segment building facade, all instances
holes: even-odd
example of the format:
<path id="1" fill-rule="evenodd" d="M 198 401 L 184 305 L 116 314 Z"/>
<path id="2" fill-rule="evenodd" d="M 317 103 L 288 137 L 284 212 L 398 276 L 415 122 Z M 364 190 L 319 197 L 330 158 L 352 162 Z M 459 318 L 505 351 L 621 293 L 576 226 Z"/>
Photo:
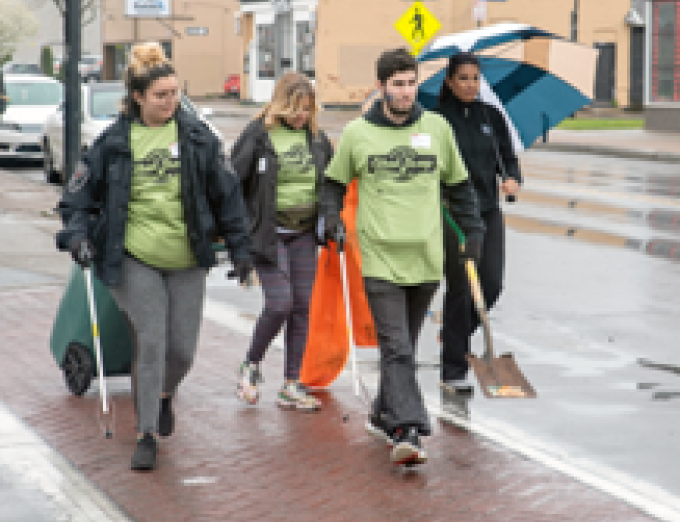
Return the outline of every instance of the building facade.
<path id="1" fill-rule="evenodd" d="M 131 46 L 136 42 L 159 41 L 175 66 L 181 84 L 191 96 L 199 96 L 222 93 L 225 80 L 232 74 L 242 74 L 242 40 L 238 34 L 238 16 L 240 9 L 238 0 L 174 0 L 171 4 L 171 16 L 167 18 L 138 18 L 126 16 L 123 0 L 101 0 L 102 12 L 102 27 L 104 58 L 104 78 L 108 80 L 121 80 Z"/>
<path id="2" fill-rule="evenodd" d="M 203 95 L 222 92 L 223 84 L 228 75 L 239 74 L 241 82 L 241 99 L 259 102 L 269 101 L 276 77 L 288 70 L 300 71 L 315 82 L 321 103 L 328 106 L 359 105 L 375 86 L 375 60 L 382 50 L 407 45 L 393 24 L 412 5 L 410 0 L 172 0 L 172 18 L 165 20 L 126 18 L 122 0 L 102 0 L 103 40 L 106 79 L 120 78 L 131 44 L 136 41 L 160 40 L 173 59 L 183 84 L 191 95 Z M 533 0 L 487 1 L 485 25 L 505 21 L 515 21 L 537 26 L 567 38 L 575 36 L 579 43 L 600 48 L 596 85 L 597 103 L 604 106 L 641 107 L 644 101 L 645 15 L 643 0 L 554 0 L 537 2 Z M 478 25 L 473 16 L 476 0 L 422 0 L 441 25 L 439 35 L 471 29 Z M 573 12 L 577 11 L 574 36 Z"/>
<path id="3" fill-rule="evenodd" d="M 307 72 L 315 80 L 321 102 L 326 105 L 357 105 L 375 88 L 375 60 L 384 49 L 407 45 L 394 28 L 394 22 L 410 7 L 410 0 L 293 0 L 274 2 L 267 0 L 240 0 L 243 47 L 248 50 L 243 72 L 250 89 L 242 91 L 242 97 L 260 102 L 268 100 L 275 76 L 267 64 L 278 61 L 271 44 L 278 38 L 284 38 L 281 57 L 287 68 L 303 71 L 303 63 L 289 49 L 301 50 L 301 42 L 314 42 L 314 49 L 304 51 L 309 56 Z M 553 0 L 542 2 L 531 0 L 506 0 L 486 3 L 486 18 L 480 23 L 484 25 L 507 21 L 519 22 L 537 26 L 567 38 L 575 36 L 578 42 L 600 49 L 596 86 L 597 104 L 605 106 L 643 107 L 644 9 L 639 6 L 640 0 Z M 473 29 L 478 23 L 473 16 L 476 0 L 424 0 L 425 5 L 441 24 L 439 35 Z M 288 4 L 294 22 L 291 29 L 277 30 L 278 20 L 284 20 L 277 12 L 277 3 Z M 302 40 L 296 24 L 303 19 L 312 21 Z M 574 35 L 573 14 L 576 10 L 576 30 Z"/>
<path id="4" fill-rule="evenodd" d="M 647 40 L 646 97 L 646 126 L 648 130 L 669 131 L 680 132 L 680 0 L 654 0 L 647 3 L 647 15 L 649 30 L 647 36 Z"/>

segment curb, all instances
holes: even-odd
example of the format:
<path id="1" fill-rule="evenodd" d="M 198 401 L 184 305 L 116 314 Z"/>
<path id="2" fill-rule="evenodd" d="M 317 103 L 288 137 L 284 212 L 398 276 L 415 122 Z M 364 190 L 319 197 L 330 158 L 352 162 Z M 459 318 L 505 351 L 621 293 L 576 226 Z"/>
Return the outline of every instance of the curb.
<path id="1" fill-rule="evenodd" d="M 536 143 L 528 150 L 541 150 L 546 151 L 596 155 L 629 159 L 635 159 L 673 163 L 680 163 L 680 154 L 661 152 L 651 150 L 629 149 L 614 147 L 568 143 Z"/>

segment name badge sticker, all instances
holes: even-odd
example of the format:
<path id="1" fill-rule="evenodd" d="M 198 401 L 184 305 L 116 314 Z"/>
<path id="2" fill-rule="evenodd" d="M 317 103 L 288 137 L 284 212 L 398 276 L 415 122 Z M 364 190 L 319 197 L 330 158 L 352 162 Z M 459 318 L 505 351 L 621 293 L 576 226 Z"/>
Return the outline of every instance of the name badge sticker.
<path id="1" fill-rule="evenodd" d="M 169 146 L 169 150 L 172 158 L 178 158 L 179 156 L 179 145 L 177 142 L 173 143 Z"/>
<path id="2" fill-rule="evenodd" d="M 267 162 L 265 157 L 263 157 L 259 159 L 258 168 L 258 172 L 260 173 L 264 173 L 266 172 Z"/>
<path id="3" fill-rule="evenodd" d="M 415 149 L 431 149 L 431 135 L 422 133 L 411 134 L 411 146 Z"/>

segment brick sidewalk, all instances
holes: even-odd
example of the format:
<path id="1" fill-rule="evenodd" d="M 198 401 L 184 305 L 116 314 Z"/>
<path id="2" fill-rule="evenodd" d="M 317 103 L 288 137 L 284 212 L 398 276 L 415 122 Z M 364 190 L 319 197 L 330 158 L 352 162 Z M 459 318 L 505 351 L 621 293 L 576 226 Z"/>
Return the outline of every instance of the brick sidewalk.
<path id="1" fill-rule="evenodd" d="M 264 399 L 257 409 L 241 406 L 234 397 L 234 370 L 245 349 L 248 340 L 208 321 L 204 324 L 197 362 L 176 400 L 177 433 L 161 445 L 158 470 L 152 474 L 136 474 L 128 471 L 135 440 L 131 402 L 127 392 L 116 395 L 117 432 L 113 441 L 104 439 L 95 419 L 96 395 L 78 398 L 69 395 L 49 350 L 49 336 L 60 293 L 53 288 L 0 293 L 0 329 L 4 334 L 0 342 L 3 376 L 0 380 L 0 400 L 136 520 L 159 522 L 256 521 L 335 522 L 387 521 L 412 522 L 476 521 L 529 522 L 589 521 L 638 522 L 653 520 L 623 503 L 466 432 L 435 423 L 435 435 L 426 441 L 431 461 L 416 472 L 402 472 L 390 466 L 386 447 L 371 440 L 363 431 L 364 411 L 346 383 L 335 384 L 331 393 L 320 394 L 326 409 L 318 415 L 279 411 L 274 404 L 274 394 L 280 383 L 281 353 L 272 350 L 265 365 Z M 344 413 L 351 414 L 349 422 L 341 422 Z"/>

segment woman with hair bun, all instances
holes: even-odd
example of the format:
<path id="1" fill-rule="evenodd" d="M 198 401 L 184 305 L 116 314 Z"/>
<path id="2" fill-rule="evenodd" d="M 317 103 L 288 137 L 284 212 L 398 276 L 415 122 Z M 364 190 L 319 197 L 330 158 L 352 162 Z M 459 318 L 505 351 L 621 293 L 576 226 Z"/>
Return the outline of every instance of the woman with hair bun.
<path id="1" fill-rule="evenodd" d="M 247 279 L 252 267 L 246 210 L 238 181 L 217 137 L 203 123 L 180 107 L 177 76 L 158 43 L 135 45 L 125 75 L 126 95 L 119 118 L 102 133 L 85 155 L 65 190 L 59 208 L 64 227 L 57 237 L 58 248 L 71 252 L 76 262 L 83 267 L 93 265 L 96 274 L 108 288 L 131 326 L 134 341 L 133 390 L 137 421 L 138 440 L 131 464 L 132 470 L 151 470 L 156 467 L 157 437 L 172 435 L 175 424 L 172 401 L 178 387 L 190 369 L 196 350 L 202 312 L 207 272 L 217 262 L 211 244 L 218 234 L 224 238 L 235 268 L 233 273 L 242 281 Z"/>
<path id="2" fill-rule="evenodd" d="M 264 109 L 246 128 L 233 146 L 231 158 L 242 185 L 253 226 L 252 233 L 256 270 L 262 285 L 265 301 L 264 308 L 256 324 L 249 351 L 238 371 L 237 396 L 252 405 L 259 400 L 258 384 L 261 378 L 260 365 L 269 346 L 282 327 L 286 324 L 284 383 L 278 394 L 277 403 L 280 407 L 308 411 L 318 410 L 321 405 L 317 399 L 307 393 L 298 380 L 307 339 L 310 300 L 315 278 L 317 241 L 315 235 L 318 213 L 318 193 L 324 172 L 332 156 L 332 147 L 326 135 L 318 129 L 315 92 L 309 80 L 301 74 L 288 71 L 276 84 L 271 102 Z"/>

